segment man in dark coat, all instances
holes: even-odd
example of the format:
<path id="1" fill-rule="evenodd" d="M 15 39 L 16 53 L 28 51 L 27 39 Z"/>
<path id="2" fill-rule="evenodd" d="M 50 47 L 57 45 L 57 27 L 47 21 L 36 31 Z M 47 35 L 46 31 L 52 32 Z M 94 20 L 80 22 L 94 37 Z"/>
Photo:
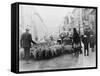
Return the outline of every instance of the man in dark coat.
<path id="1" fill-rule="evenodd" d="M 92 35 L 90 35 L 90 47 L 92 50 L 92 52 L 94 52 L 94 48 L 95 42 L 95 37 Z"/>
<path id="2" fill-rule="evenodd" d="M 29 29 L 27 28 L 25 33 L 22 34 L 20 42 L 22 48 L 24 48 L 24 51 L 26 62 L 29 63 L 28 61 L 29 61 L 30 54 L 31 42 L 34 44 L 36 44 L 32 39 L 32 37 L 30 33 L 29 34 Z"/>
<path id="3" fill-rule="evenodd" d="M 82 41 L 84 45 L 84 53 L 85 57 L 87 53 L 87 57 L 89 54 L 89 49 L 88 45 L 89 41 L 88 36 L 84 35 L 82 38 Z"/>

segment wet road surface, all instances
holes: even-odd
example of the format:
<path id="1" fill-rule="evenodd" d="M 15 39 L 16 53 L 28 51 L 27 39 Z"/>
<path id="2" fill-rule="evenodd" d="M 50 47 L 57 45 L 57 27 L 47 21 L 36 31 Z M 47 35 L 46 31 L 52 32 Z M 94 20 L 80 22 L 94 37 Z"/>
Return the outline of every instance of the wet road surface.
<path id="1" fill-rule="evenodd" d="M 91 52 L 91 50 L 89 56 L 85 56 L 82 54 L 79 55 L 79 57 L 74 56 L 71 54 L 66 54 L 62 56 L 57 57 L 52 59 L 46 60 L 34 61 L 36 60 L 30 60 L 30 64 L 25 64 L 27 63 L 23 60 L 19 61 L 19 70 L 22 71 L 28 71 L 41 70 L 45 70 L 58 69 L 62 69 L 77 68 L 82 68 L 91 67 L 95 67 L 96 65 L 96 53 L 95 52 Z"/>

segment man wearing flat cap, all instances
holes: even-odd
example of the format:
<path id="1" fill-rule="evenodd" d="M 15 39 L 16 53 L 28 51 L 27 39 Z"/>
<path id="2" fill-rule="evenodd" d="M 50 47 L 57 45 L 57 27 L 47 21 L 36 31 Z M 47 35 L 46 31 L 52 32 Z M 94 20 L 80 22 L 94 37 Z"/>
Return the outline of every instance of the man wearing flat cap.
<path id="1" fill-rule="evenodd" d="M 27 63 L 29 63 L 30 52 L 31 44 L 31 43 L 36 44 L 32 39 L 32 37 L 30 33 L 29 32 L 29 28 L 26 28 L 26 32 L 22 34 L 20 42 L 22 48 L 24 48 L 24 53 L 25 55 L 24 56 Z"/>

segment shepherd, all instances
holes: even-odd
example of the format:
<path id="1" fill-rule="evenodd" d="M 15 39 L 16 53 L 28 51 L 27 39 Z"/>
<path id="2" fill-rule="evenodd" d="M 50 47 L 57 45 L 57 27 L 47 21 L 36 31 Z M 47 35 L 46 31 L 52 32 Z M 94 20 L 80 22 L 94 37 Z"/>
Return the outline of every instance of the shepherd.
<path id="1" fill-rule="evenodd" d="M 29 60 L 30 54 L 31 43 L 36 44 L 32 39 L 32 37 L 30 33 L 29 32 L 29 28 L 26 28 L 26 32 L 22 34 L 20 42 L 21 47 L 24 48 L 24 56 L 27 64 L 29 64 Z"/>

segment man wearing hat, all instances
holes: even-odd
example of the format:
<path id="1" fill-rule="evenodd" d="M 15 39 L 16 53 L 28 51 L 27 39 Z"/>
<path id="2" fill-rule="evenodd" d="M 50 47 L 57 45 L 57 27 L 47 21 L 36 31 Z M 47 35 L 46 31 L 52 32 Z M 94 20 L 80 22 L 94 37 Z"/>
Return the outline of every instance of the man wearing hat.
<path id="1" fill-rule="evenodd" d="M 26 60 L 27 63 L 29 63 L 30 52 L 31 44 L 31 43 L 36 44 L 32 39 L 32 37 L 30 33 L 29 32 L 29 28 L 26 28 L 26 32 L 22 34 L 20 42 L 22 48 L 24 48 L 24 53 L 25 55 L 24 56 Z"/>

